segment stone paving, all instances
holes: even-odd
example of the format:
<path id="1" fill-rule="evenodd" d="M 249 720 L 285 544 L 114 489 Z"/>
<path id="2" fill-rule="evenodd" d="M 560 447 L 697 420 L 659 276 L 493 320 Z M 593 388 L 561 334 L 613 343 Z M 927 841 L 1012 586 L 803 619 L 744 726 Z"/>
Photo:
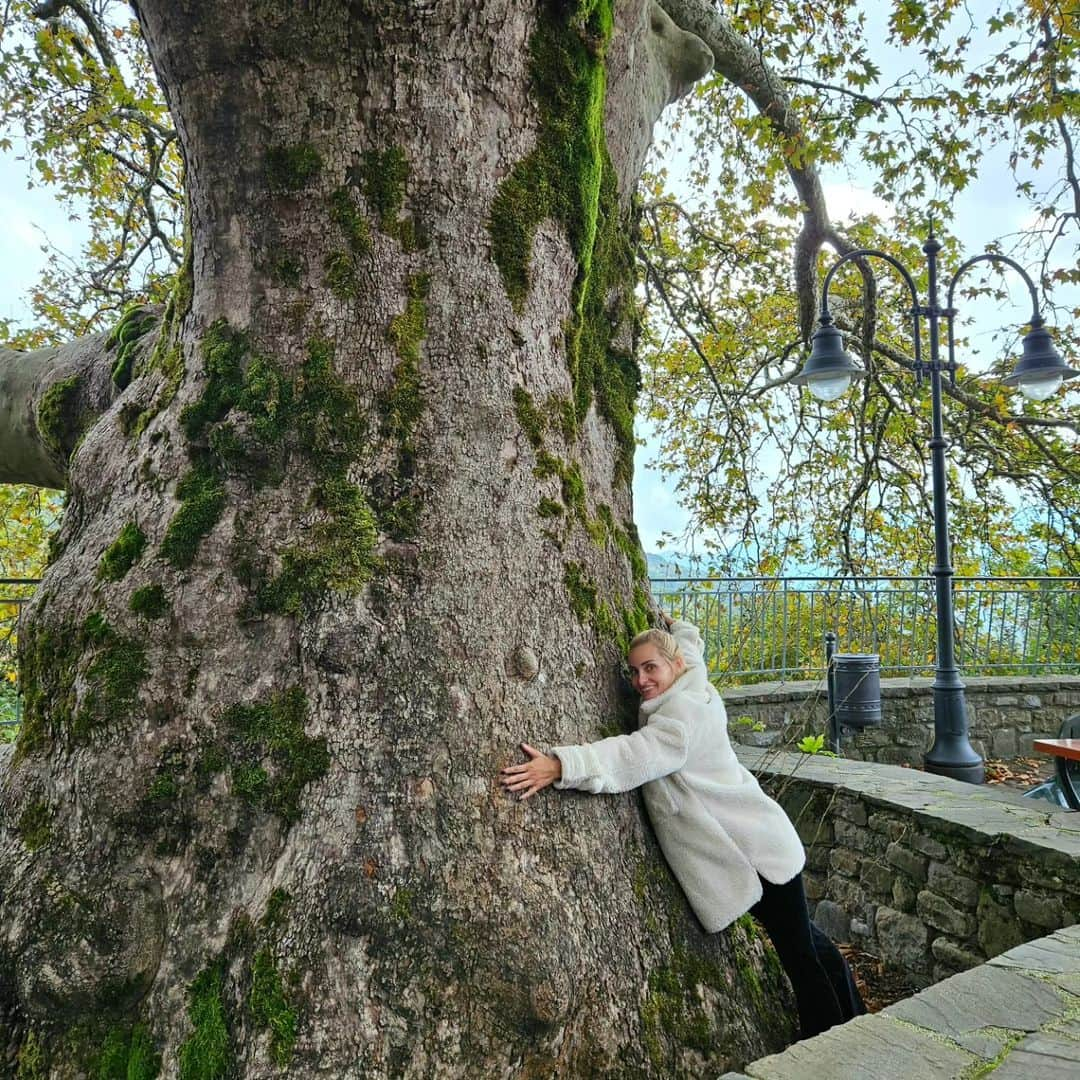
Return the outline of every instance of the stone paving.
<path id="1" fill-rule="evenodd" d="M 745 1066 L 745 1073 L 725 1073 L 719 1080 L 979 1080 L 992 1075 L 994 1080 L 1080 1080 L 1080 924 L 1013 948 L 976 968 L 958 974 L 874 1015 L 867 1015 Z"/>

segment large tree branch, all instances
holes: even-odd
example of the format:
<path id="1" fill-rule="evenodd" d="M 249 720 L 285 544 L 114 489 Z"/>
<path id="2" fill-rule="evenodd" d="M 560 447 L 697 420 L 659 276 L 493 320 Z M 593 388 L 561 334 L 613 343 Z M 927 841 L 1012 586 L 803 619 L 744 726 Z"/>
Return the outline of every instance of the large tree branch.
<path id="1" fill-rule="evenodd" d="M 128 314 L 116 330 L 83 338 L 63 346 L 22 352 L 0 347 L 0 482 L 66 488 L 69 459 L 85 432 L 114 401 L 126 385 L 136 356 L 124 354 L 127 349 L 145 350 L 151 346 L 156 335 L 146 332 L 156 326 L 160 313 L 143 310 Z"/>
<path id="2" fill-rule="evenodd" d="M 777 135 L 791 146 L 787 170 L 803 206 L 803 225 L 796 242 L 794 273 L 799 302 L 800 329 L 804 340 L 812 333 L 816 312 L 817 286 L 816 258 L 823 243 L 830 243 L 839 254 L 845 254 L 854 249 L 830 222 L 819 173 L 809 153 L 808 140 L 780 76 L 771 70 L 760 55 L 720 12 L 712 8 L 703 0 L 662 0 L 663 6 L 677 24 L 701 38 L 714 54 L 716 71 L 747 94 L 761 114 L 768 119 Z M 866 312 L 871 312 L 875 296 L 865 267 L 861 267 L 867 281 Z"/>

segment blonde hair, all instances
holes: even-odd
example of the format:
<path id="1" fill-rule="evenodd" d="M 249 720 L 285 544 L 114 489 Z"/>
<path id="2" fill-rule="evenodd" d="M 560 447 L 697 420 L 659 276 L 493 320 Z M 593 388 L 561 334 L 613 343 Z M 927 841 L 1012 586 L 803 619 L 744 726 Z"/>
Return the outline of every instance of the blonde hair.
<path id="1" fill-rule="evenodd" d="M 655 646 L 659 653 L 670 662 L 681 660 L 685 661 L 678 642 L 673 635 L 663 630 L 652 628 L 638 634 L 631 641 L 628 648 L 628 653 L 638 646 L 649 644 Z"/>

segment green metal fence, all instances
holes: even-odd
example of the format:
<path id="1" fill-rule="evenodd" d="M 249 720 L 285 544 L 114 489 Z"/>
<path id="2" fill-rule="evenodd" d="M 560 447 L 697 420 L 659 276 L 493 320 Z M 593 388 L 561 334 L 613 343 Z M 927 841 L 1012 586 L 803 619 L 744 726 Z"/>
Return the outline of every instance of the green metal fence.
<path id="1" fill-rule="evenodd" d="M 731 683 L 816 678 L 824 675 L 824 634 L 830 630 L 838 634 L 838 651 L 878 653 L 883 675 L 931 674 L 934 668 L 936 640 L 934 579 L 928 577 L 806 578 L 653 579 L 651 588 L 660 607 L 701 627 L 711 670 Z M 1080 577 L 958 577 L 954 579 L 954 635 L 958 664 L 965 675 L 1074 673 L 1080 671 Z"/>

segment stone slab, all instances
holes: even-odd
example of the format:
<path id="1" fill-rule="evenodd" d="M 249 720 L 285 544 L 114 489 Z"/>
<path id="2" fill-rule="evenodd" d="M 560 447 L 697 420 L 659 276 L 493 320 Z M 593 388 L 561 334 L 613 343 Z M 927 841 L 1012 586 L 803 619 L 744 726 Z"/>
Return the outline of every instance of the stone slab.
<path id="1" fill-rule="evenodd" d="M 990 960 L 989 965 L 995 967 L 1019 969 L 1048 974 L 1080 974 L 1080 924 L 1056 931 L 1052 934 L 1016 947 Z"/>
<path id="2" fill-rule="evenodd" d="M 1073 1035 L 1062 1032 L 1051 1031 L 1035 1033 L 1022 1040 L 993 1072 L 993 1080 L 1076 1080 L 1080 1075 L 1080 1032 L 1075 1025 Z"/>
<path id="3" fill-rule="evenodd" d="M 811 1039 L 794 1044 L 781 1054 L 765 1057 L 746 1066 L 746 1075 L 756 1080 L 910 1080 L 958 1080 L 978 1061 L 973 1055 L 943 1042 L 929 1034 L 877 1015 L 860 1017 Z"/>
<path id="4" fill-rule="evenodd" d="M 993 1059 L 1007 1045 L 1010 1031 L 1034 1032 L 1063 1015 L 1063 1002 L 1055 987 L 1015 971 L 983 965 L 943 981 L 912 997 L 888 1007 L 882 1014 L 941 1035 L 982 1058 Z"/>

